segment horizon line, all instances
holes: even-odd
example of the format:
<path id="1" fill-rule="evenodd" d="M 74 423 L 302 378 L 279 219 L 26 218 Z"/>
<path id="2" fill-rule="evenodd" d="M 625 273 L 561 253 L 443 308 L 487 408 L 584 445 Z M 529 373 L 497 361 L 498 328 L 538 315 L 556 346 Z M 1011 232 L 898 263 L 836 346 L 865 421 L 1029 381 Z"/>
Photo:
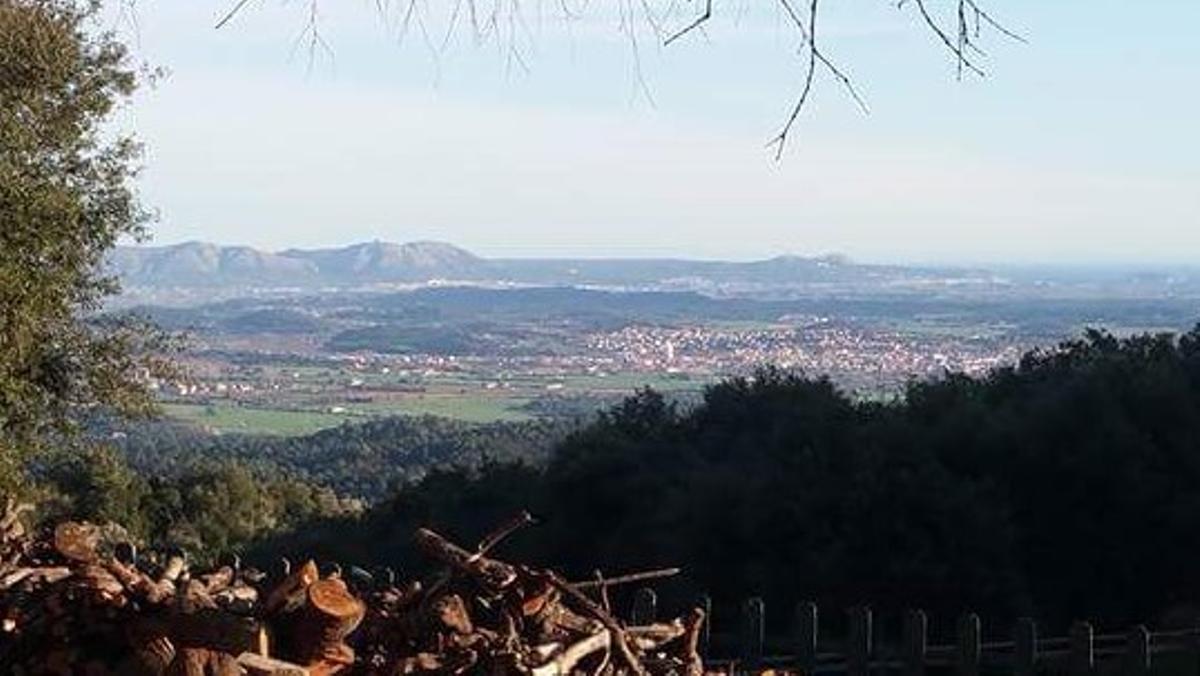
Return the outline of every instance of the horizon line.
<path id="1" fill-rule="evenodd" d="M 1055 258 L 981 257 L 977 254 L 939 255 L 886 258 L 848 254 L 842 251 L 828 251 L 817 253 L 800 253 L 780 249 L 777 253 L 741 256 L 718 257 L 675 251 L 654 252 L 647 250 L 626 255 L 620 255 L 610 252 L 597 255 L 580 254 L 577 249 L 589 247 L 556 247 L 572 249 L 566 253 L 556 255 L 552 253 L 530 253 L 529 249 L 546 248 L 517 246 L 510 248 L 525 249 L 526 253 L 496 255 L 493 247 L 483 246 L 476 248 L 438 239 L 420 238 L 409 240 L 392 240 L 377 238 L 357 240 L 342 244 L 304 246 L 268 247 L 242 243 L 229 243 L 192 238 L 173 241 L 124 242 L 116 248 L 163 249 L 192 245 L 214 246 L 220 248 L 245 248 L 274 255 L 284 255 L 292 251 L 316 251 L 345 249 L 370 244 L 396 245 L 433 244 L 453 247 L 484 260 L 578 261 L 668 261 L 724 263 L 749 263 L 791 258 L 814 261 L 839 259 L 847 264 L 873 266 L 965 268 L 1053 268 L 1076 269 L 1095 268 L 1118 269 L 1122 268 L 1185 269 L 1200 268 L 1200 261 L 1098 257 L 1090 258 Z"/>

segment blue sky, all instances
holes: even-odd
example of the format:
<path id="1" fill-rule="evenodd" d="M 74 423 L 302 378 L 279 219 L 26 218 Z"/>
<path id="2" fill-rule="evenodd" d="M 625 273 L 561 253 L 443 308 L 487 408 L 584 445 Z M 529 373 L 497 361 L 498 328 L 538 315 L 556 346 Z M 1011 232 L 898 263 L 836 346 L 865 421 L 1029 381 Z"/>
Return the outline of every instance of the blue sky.
<path id="1" fill-rule="evenodd" d="M 780 163 L 767 148 L 801 84 L 796 39 L 771 0 L 717 0 L 709 28 L 662 49 L 640 22 L 638 60 L 652 102 L 642 90 L 619 9 L 627 0 L 593 0 L 576 20 L 563 19 L 557 0 L 523 0 L 528 28 L 517 40 L 527 71 L 505 56 L 504 38 L 477 45 L 461 30 L 435 58 L 417 30 L 400 39 L 395 17 L 380 19 L 371 0 L 323 0 L 318 24 L 332 51 L 312 59 L 293 46 L 307 19 L 302 2 L 259 1 L 219 32 L 211 26 L 228 5 L 212 0 L 138 2 L 135 39 L 139 56 L 172 72 L 156 89 L 143 93 L 121 120 L 148 144 L 142 195 L 161 212 L 155 243 L 200 239 L 269 248 L 336 245 L 366 239 L 450 241 L 486 255 L 756 257 L 837 252 L 872 261 L 1200 263 L 1200 43 L 1194 36 L 1200 1 L 992 0 L 993 13 L 1029 39 L 1024 45 L 993 34 L 984 38 L 986 80 L 955 81 L 953 63 L 912 11 L 883 0 L 826 0 L 821 19 L 823 49 L 850 73 L 872 109 L 867 116 L 829 78 L 822 78 Z M 432 40 L 439 43 L 453 0 L 424 0 Z"/>

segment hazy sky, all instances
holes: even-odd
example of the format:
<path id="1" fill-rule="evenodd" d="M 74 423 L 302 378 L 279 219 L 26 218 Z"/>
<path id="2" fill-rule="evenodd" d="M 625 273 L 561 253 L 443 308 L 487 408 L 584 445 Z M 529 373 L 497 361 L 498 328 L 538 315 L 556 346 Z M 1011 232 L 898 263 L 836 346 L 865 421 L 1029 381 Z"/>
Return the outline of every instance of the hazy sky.
<path id="1" fill-rule="evenodd" d="M 635 61 L 616 9 L 631 0 L 592 0 L 582 19 L 564 21 L 555 0 L 526 0 L 528 33 L 518 39 L 528 72 L 504 55 L 504 39 L 477 47 L 461 32 L 435 60 L 419 31 L 400 41 L 395 25 L 379 19 L 372 0 L 324 0 L 319 25 L 333 53 L 313 60 L 292 47 L 307 18 L 301 1 L 260 0 L 220 32 L 211 27 L 230 0 L 138 0 L 136 36 L 139 56 L 171 70 L 170 78 L 142 96 L 124 119 L 149 145 L 143 195 L 162 215 L 155 243 L 200 239 L 270 248 L 335 245 L 366 239 L 450 241 L 486 255 L 672 255 L 731 258 L 835 252 L 876 261 L 1104 261 L 1200 263 L 1200 88 L 1200 3 L 1195 0 L 987 0 L 997 16 L 1029 39 L 1027 45 L 987 35 L 986 81 L 955 82 L 953 63 L 912 11 L 885 0 L 825 0 L 822 38 L 825 50 L 851 74 L 872 110 L 865 116 L 829 78 L 822 78 L 781 163 L 765 148 L 798 93 L 801 73 L 795 38 L 769 0 L 718 0 L 710 29 L 662 49 L 643 31 L 639 62 L 653 102 L 638 92 Z M 425 0 L 432 26 L 445 19 L 455 0 Z"/>

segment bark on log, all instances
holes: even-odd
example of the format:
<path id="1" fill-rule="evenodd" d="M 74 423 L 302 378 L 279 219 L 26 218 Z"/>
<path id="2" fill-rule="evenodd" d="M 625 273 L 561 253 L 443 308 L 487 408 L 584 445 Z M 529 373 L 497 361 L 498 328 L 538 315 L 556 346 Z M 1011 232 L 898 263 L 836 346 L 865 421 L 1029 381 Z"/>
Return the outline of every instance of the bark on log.
<path id="1" fill-rule="evenodd" d="M 70 561 L 79 562 L 92 562 L 97 556 L 97 549 L 100 538 L 99 530 L 90 524 L 69 521 L 59 524 L 54 530 L 54 547 L 59 554 Z"/>
<path id="2" fill-rule="evenodd" d="M 685 676 L 702 676 L 705 672 L 703 661 L 699 651 L 699 647 L 704 624 L 707 620 L 705 611 L 698 607 L 693 609 L 683 621 L 685 632 L 681 646 L 680 657 L 685 663 Z"/>
<path id="3" fill-rule="evenodd" d="M 416 532 L 416 542 L 421 549 L 432 557 L 457 570 L 466 573 L 492 589 L 500 590 L 505 588 L 517 579 L 517 573 L 513 566 L 486 557 L 478 553 L 472 553 L 453 543 L 431 530 L 422 528 Z"/>
<path id="4" fill-rule="evenodd" d="M 446 569 L 428 589 L 415 582 L 378 584 L 371 575 L 321 577 L 315 562 L 307 561 L 269 590 L 255 586 L 265 578 L 235 563 L 191 576 L 184 555 L 169 557 L 158 574 L 138 569 L 135 556 L 102 546 L 107 531 L 85 523 L 66 522 L 55 529 L 0 542 L 0 661 L 13 657 L 31 673 L 147 676 L 329 676 L 345 671 L 367 676 L 488 674 L 492 676 L 704 676 L 697 648 L 705 614 L 698 610 L 678 621 L 626 627 L 581 584 L 570 584 L 554 572 L 513 565 L 487 557 L 487 550 L 529 519 L 523 514 L 490 534 L 473 553 L 426 529 L 416 533 L 418 545 Z M 673 568 L 594 582 L 602 591 L 612 584 L 674 573 Z M 0 514 L 0 539 L 17 530 L 8 512 Z M 363 624 L 355 644 L 364 654 L 359 661 L 347 640 Z"/>
<path id="5" fill-rule="evenodd" d="M 250 652 L 246 652 L 237 657 L 237 662 L 245 671 L 248 676 L 310 676 L 310 672 L 302 666 Z"/>
<path id="6" fill-rule="evenodd" d="M 291 649 L 297 662 L 305 665 L 313 676 L 325 676 L 337 673 L 354 663 L 355 652 L 345 643 L 345 639 L 358 627 L 365 615 L 366 609 L 364 604 L 350 593 L 344 581 L 337 579 L 325 579 L 314 582 L 307 587 L 307 603 L 295 613 Z"/>
<path id="7" fill-rule="evenodd" d="M 68 567 L 51 567 L 23 568 L 7 573 L 0 579 L 0 590 L 6 590 L 23 582 L 31 584 L 40 584 L 49 585 L 68 578 L 72 573 Z"/>
<path id="8" fill-rule="evenodd" d="M 465 604 L 461 597 L 456 594 L 450 594 L 440 598 L 434 602 L 431 610 L 438 623 L 455 633 L 462 635 L 474 633 L 474 626 Z"/>
<path id="9" fill-rule="evenodd" d="M 308 560 L 301 566 L 290 573 L 268 596 L 264 604 L 264 612 L 270 614 L 285 608 L 294 609 L 294 602 L 303 598 L 301 595 L 308 587 L 319 579 L 319 571 L 314 561 Z"/>

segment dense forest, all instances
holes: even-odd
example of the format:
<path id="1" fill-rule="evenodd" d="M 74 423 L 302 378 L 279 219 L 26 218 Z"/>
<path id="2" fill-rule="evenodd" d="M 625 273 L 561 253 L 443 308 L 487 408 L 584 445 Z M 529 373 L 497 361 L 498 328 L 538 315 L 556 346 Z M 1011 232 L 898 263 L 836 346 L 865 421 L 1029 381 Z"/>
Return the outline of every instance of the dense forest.
<path id="1" fill-rule="evenodd" d="M 35 472 L 48 494 L 49 517 L 73 515 L 123 524 L 140 542 L 186 547 L 201 559 L 237 551 L 268 566 L 276 556 L 300 554 L 364 566 L 387 565 L 409 570 L 411 531 L 431 524 L 468 543 L 520 509 L 531 509 L 541 523 L 504 544 L 508 553 L 583 576 L 678 564 L 686 573 L 659 586 L 665 604 L 688 602 L 703 590 L 727 610 L 747 595 L 761 594 L 779 609 L 808 598 L 832 609 L 869 601 L 882 616 L 918 605 L 945 619 L 971 608 L 998 622 L 1029 613 L 1054 630 L 1079 617 L 1118 627 L 1137 620 L 1165 624 L 1195 620 L 1200 587 L 1191 568 L 1200 548 L 1200 326 L 1186 334 L 1119 337 L 1096 331 L 977 378 L 956 374 L 910 384 L 904 394 L 886 402 L 854 399 L 827 380 L 770 368 L 709 387 L 700 402 L 685 407 L 647 389 L 573 430 L 551 422 L 492 427 L 422 419 L 386 420 L 295 439 L 209 438 L 199 447 L 186 437 L 165 444 L 164 428 L 124 450 L 61 455 L 38 461 Z M 350 495 L 389 495 L 367 506 Z"/>
<path id="2" fill-rule="evenodd" d="M 753 302 L 676 293 L 619 294 L 577 289 L 440 289 L 378 296 L 346 313 L 338 296 L 298 301 L 328 313 L 326 322 L 257 300 L 160 315 L 159 327 L 102 311 L 121 287 L 107 263 L 118 242 L 142 239 L 154 214 L 140 202 L 135 180 L 143 161 L 141 145 L 113 115 L 131 103 L 139 86 L 157 79 L 109 28 L 98 1 L 22 0 L 0 4 L 0 399 L 0 493 L 6 501 L 36 503 L 41 520 L 85 517 L 139 544 L 186 549 L 193 561 L 240 553 L 260 563 L 295 552 L 333 562 L 412 568 L 411 532 L 428 524 L 467 544 L 521 508 L 534 512 L 542 523 L 505 541 L 503 555 L 551 565 L 579 578 L 662 565 L 681 565 L 686 572 L 659 587 L 668 606 L 709 592 L 720 609 L 756 593 L 780 609 L 806 598 L 832 609 L 868 601 L 885 617 L 918 604 L 942 619 L 972 608 L 995 622 L 1029 613 L 1054 633 L 1075 617 L 1118 628 L 1133 621 L 1197 623 L 1200 586 L 1192 567 L 1200 548 L 1200 332 L 1120 338 L 1098 331 L 977 378 L 955 373 L 910 384 L 901 396 L 883 402 L 854 399 L 828 379 L 768 368 L 709 387 L 699 402 L 684 406 L 646 389 L 574 430 L 547 422 L 491 427 L 399 418 L 293 440 L 182 436 L 170 425 L 126 432 L 123 446 L 83 433 L 97 411 L 127 422 L 156 408 L 150 382 L 177 378 L 172 330 L 191 326 L 225 333 L 248 327 L 329 333 L 330 348 L 547 355 L 581 332 L 693 317 L 754 321 L 801 313 L 889 319 L 923 312 L 1018 322 L 1028 335 L 1054 335 L 1083 311 L 1096 322 L 1116 316 L 1143 326 L 1169 325 L 1196 308 L 1188 298 L 997 300 L 990 302 L 896 296 Z M 810 28 L 807 44 L 810 65 L 818 56 Z"/>
<path id="3" fill-rule="evenodd" d="M 114 449 L 95 448 L 85 452 L 58 453 L 38 460 L 31 473 L 37 481 L 39 516 L 49 522 L 64 518 L 84 518 L 125 531 L 116 538 L 160 547 L 181 549 L 197 562 L 210 562 L 224 555 L 237 552 L 269 536 L 289 532 L 314 520 L 357 515 L 364 509 L 361 501 L 342 499 L 331 490 L 290 478 L 265 474 L 235 462 L 215 460 L 197 461 L 170 476 L 136 472 Z"/>
<path id="4" fill-rule="evenodd" d="M 904 395 L 888 402 L 854 401 L 829 381 L 771 369 L 713 386 L 693 409 L 681 410 L 653 391 L 643 391 L 567 438 L 545 465 L 492 462 L 478 468 L 436 471 L 361 517 L 311 525 L 257 547 L 262 556 L 299 549 L 361 564 L 410 562 L 409 533 L 418 524 L 437 524 L 467 542 L 521 507 L 542 517 L 542 525 L 512 540 L 511 551 L 583 576 L 663 564 L 682 564 L 687 574 L 663 586 L 666 599 L 685 600 L 702 589 L 727 605 L 748 594 L 763 594 L 778 608 L 806 598 L 834 608 L 868 600 L 883 613 L 915 604 L 949 617 L 969 607 L 997 620 L 1030 613 L 1053 627 L 1078 617 L 1114 624 L 1189 616 L 1199 588 L 1192 568 L 1200 546 L 1200 331 L 1199 327 L 1184 336 L 1146 335 L 1122 339 L 1097 331 L 1053 349 L 1027 353 L 1019 363 L 978 379 L 956 374 L 910 385 Z"/>
<path id="5" fill-rule="evenodd" d="M 135 469 L 145 475 L 178 477 L 191 471 L 198 462 L 214 459 L 235 463 L 264 476 L 284 476 L 330 489 L 342 496 L 370 501 L 385 499 L 403 485 L 419 479 L 432 468 L 442 466 L 472 467 L 486 461 L 541 463 L 576 424 L 568 419 L 503 422 L 477 424 L 430 416 L 412 417 L 399 416 L 340 426 L 306 436 L 288 437 L 250 435 L 217 435 L 182 424 L 167 422 L 127 424 L 114 428 L 111 423 L 96 426 L 117 439 L 115 444 Z"/>

